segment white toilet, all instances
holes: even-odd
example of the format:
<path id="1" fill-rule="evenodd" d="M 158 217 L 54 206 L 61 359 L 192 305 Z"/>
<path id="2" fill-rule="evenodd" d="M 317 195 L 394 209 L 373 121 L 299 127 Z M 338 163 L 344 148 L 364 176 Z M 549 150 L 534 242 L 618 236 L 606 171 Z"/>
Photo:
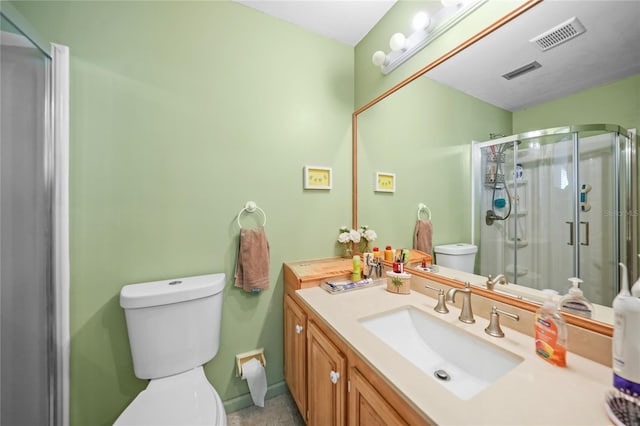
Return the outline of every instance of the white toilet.
<path id="1" fill-rule="evenodd" d="M 477 250 L 477 246 L 471 244 L 461 243 L 456 243 L 454 244 L 450 244 L 435 246 L 434 251 L 436 255 L 436 264 L 441 266 L 466 272 L 473 273 L 474 271 L 475 258 Z"/>
<path id="2" fill-rule="evenodd" d="M 127 285 L 120 291 L 120 304 L 125 312 L 135 374 L 139 379 L 151 379 L 146 389 L 138 395 L 116 420 L 115 425 L 226 425 L 226 415 L 221 399 L 204 374 L 203 365 L 215 356 L 219 348 L 221 323 L 222 291 L 225 285 L 225 274 L 220 273 L 178 279 Z"/>

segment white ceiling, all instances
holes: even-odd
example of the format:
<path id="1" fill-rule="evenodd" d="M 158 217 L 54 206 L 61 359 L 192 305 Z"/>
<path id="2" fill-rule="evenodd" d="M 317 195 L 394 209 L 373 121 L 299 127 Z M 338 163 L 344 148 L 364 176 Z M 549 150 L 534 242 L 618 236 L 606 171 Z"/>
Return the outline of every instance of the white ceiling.
<path id="1" fill-rule="evenodd" d="M 592 87 L 623 78 L 640 72 L 640 1 L 596 1 L 592 0 L 572 1 L 549 0 L 541 3 L 498 30 L 429 72 L 428 77 L 509 111 L 516 111 Z M 529 40 L 575 16 L 584 24 L 587 32 L 543 52 Z M 542 67 L 511 80 L 504 79 L 502 75 L 533 61 L 539 62 Z"/>
<path id="2" fill-rule="evenodd" d="M 359 43 L 395 3 L 398 0 L 233 0 L 236 2 L 261 11 L 267 14 L 294 24 L 338 41 L 354 46 Z"/>

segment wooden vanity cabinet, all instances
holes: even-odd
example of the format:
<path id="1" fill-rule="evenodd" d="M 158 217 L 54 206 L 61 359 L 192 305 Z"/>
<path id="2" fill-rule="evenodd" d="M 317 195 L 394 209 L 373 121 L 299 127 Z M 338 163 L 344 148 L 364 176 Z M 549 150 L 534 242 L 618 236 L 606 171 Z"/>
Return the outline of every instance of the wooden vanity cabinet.
<path id="1" fill-rule="evenodd" d="M 316 261 L 285 263 L 284 268 L 285 299 L 284 304 L 284 354 L 285 380 L 302 415 L 309 426 L 378 425 L 425 425 L 430 424 L 390 386 L 370 365 L 351 349 L 347 343 L 329 327 L 323 319 L 308 309 L 296 294 L 295 290 L 317 286 L 323 281 L 350 272 L 351 262 L 343 259 L 325 259 Z"/>
<path id="2" fill-rule="evenodd" d="M 355 426 L 366 426 L 409 425 L 376 389 L 369 383 L 361 372 L 356 368 L 350 368 L 349 378 L 350 384 L 348 404 L 349 408 L 348 424 Z"/>
<path id="3" fill-rule="evenodd" d="M 314 322 L 310 320 L 307 335 L 307 395 L 308 399 L 307 412 L 307 425 L 312 426 L 319 426 L 330 425 L 341 426 L 346 424 L 346 410 L 347 372 L 346 368 L 347 362 L 345 355 L 333 344 Z"/>
<path id="4" fill-rule="evenodd" d="M 285 295 L 284 312 L 284 367 L 285 379 L 293 398 L 302 414 L 306 419 L 307 405 L 307 396 L 306 361 L 307 357 L 306 353 L 307 341 L 306 337 L 307 327 L 307 317 L 305 313 L 292 299 L 290 295 Z"/>

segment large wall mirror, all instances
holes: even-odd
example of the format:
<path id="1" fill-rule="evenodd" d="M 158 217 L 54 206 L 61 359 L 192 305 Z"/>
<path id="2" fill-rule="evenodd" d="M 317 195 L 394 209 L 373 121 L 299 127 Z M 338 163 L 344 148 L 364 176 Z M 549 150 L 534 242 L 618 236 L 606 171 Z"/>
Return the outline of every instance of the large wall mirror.
<path id="1" fill-rule="evenodd" d="M 532 1 L 524 4 L 489 27 L 367 104 L 354 113 L 354 173 L 353 224 L 366 224 L 378 231 L 380 244 L 411 248 L 420 203 L 428 206 L 434 228 L 433 245 L 473 241 L 477 246 L 480 236 L 476 218 L 472 213 L 472 141 L 503 141 L 511 135 L 556 127 L 601 123 L 614 124 L 625 129 L 640 128 L 640 28 L 636 23 L 640 13 L 640 1 Z M 545 51 L 529 40 L 569 21 L 574 26 L 584 25 L 585 33 Z M 602 309 L 603 314 L 589 320 L 570 318 L 570 322 L 611 335 L 611 309 Z M 374 179 L 376 172 L 395 173 L 396 192 L 376 192 Z M 495 297 L 532 310 L 536 309 L 534 291 L 528 299 L 517 292 L 505 299 L 502 293 Z M 477 256 L 475 273 L 479 275 L 481 261 L 497 254 L 480 251 Z M 523 67 L 531 70 L 508 80 L 502 76 Z M 622 230 L 637 244 L 638 228 Z M 555 285 L 567 290 L 569 284 L 566 277 Z M 638 262 L 631 260 L 632 277 L 637 274 Z M 616 287 L 617 282 L 583 284 Z M 637 218 L 638 210 L 622 212 Z M 639 190 L 635 184 L 632 195 L 637 198 Z M 637 150 L 629 153 L 637 163 Z M 637 142 L 633 139 L 628 146 L 635 149 Z"/>

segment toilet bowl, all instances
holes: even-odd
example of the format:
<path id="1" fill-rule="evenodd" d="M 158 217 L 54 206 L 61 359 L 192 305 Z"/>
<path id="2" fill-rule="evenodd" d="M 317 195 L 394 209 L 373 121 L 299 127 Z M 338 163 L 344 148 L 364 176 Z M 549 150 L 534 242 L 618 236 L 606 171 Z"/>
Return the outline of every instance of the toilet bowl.
<path id="1" fill-rule="evenodd" d="M 475 257 L 477 250 L 477 246 L 471 244 L 461 243 L 457 243 L 453 244 L 441 245 L 433 247 L 436 255 L 436 264 L 441 266 L 466 272 L 473 273 L 474 271 Z"/>
<path id="2" fill-rule="evenodd" d="M 128 285 L 122 288 L 120 295 L 120 304 L 125 313 L 135 375 L 142 379 L 150 379 L 146 389 L 140 392 L 116 420 L 115 425 L 226 425 L 226 414 L 220 397 L 205 375 L 203 365 L 215 356 L 219 348 L 222 300 L 222 292 L 225 282 L 224 273 Z"/>
<path id="3" fill-rule="evenodd" d="M 192 370 L 172 376 L 151 380 L 146 389 L 142 391 L 117 419 L 113 425 L 226 425 L 226 416 L 221 399 L 211 384 L 207 380 L 202 367 L 198 367 Z"/>

